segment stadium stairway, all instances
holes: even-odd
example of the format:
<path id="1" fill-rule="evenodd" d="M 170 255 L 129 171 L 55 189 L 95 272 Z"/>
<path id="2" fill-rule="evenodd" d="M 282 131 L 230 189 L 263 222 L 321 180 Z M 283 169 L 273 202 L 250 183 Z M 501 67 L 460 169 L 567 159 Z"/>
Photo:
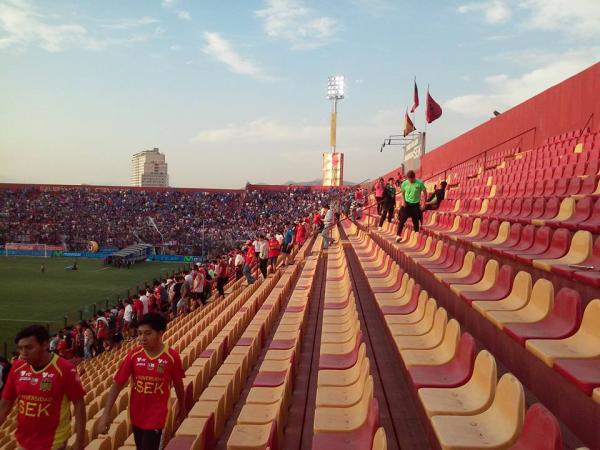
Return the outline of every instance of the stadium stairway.
<path id="1" fill-rule="evenodd" d="M 552 423 L 551 430 L 560 430 L 557 419 L 543 406 L 532 405 L 525 416 L 522 381 L 530 399 L 534 393 L 563 423 L 563 434 L 569 437 L 570 449 L 584 441 L 592 448 L 600 448 L 597 427 L 600 406 L 591 397 L 598 367 L 597 320 L 598 301 L 590 302 L 580 322 L 581 301 L 576 291 L 569 289 L 560 290 L 555 301 L 552 283 L 541 278 L 532 286 L 531 275 L 523 270 L 514 276 L 509 266 L 499 267 L 498 261 L 485 259 L 425 233 L 416 233 L 407 228 L 400 243 L 394 243 L 394 234 L 387 230 L 366 232 L 348 224 L 347 231 L 375 294 L 389 334 L 393 340 L 423 407 L 424 414 L 430 417 L 431 434 L 442 448 L 512 448 L 525 448 L 521 442 L 531 442 L 531 433 L 541 426 L 537 422 Z M 509 332 L 486 318 L 495 316 L 496 303 L 499 315 L 522 312 L 521 323 L 516 326 L 514 317 L 506 318 Z M 494 357 L 515 375 L 505 373 L 497 382 Z M 488 350 L 474 355 L 474 342 Z M 420 287 L 428 289 L 438 301 L 428 297 Z M 559 375 L 560 367 L 554 360 L 560 360 L 566 377 Z M 547 443 L 538 448 L 563 448 Z M 498 398 L 512 398 L 511 402 L 496 402 Z M 546 430 L 542 434 L 560 436 Z M 470 332 L 460 335 L 460 328 Z M 578 436 L 573 437 L 565 425 Z M 486 442 L 476 440 L 485 436 Z"/>

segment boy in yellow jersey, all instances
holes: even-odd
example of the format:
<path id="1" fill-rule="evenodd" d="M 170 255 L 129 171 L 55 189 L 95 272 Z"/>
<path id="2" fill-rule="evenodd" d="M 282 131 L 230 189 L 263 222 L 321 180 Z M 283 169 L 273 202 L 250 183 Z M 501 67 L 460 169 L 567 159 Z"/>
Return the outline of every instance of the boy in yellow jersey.
<path id="1" fill-rule="evenodd" d="M 16 438 L 18 445 L 25 450 L 64 450 L 71 433 L 71 425 L 70 402 L 74 406 L 76 434 L 77 438 L 73 449 L 82 450 L 84 446 L 84 433 L 86 418 L 84 399 L 85 394 L 75 367 L 67 360 L 48 352 L 49 336 L 47 329 L 41 325 L 33 325 L 22 330 L 16 336 L 15 341 L 21 357 L 13 364 L 0 400 L 0 426 L 4 422 L 15 402 L 18 408 Z"/>

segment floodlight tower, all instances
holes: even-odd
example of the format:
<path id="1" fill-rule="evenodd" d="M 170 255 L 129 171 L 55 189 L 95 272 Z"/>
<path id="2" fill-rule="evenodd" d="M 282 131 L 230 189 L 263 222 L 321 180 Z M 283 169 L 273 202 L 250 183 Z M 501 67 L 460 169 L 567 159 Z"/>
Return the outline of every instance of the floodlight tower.
<path id="1" fill-rule="evenodd" d="M 327 92 L 327 99 L 332 101 L 331 126 L 330 137 L 330 142 L 332 154 L 336 154 L 336 139 L 337 117 L 337 102 L 345 97 L 344 96 L 345 80 L 343 75 L 334 75 L 328 77 Z"/>

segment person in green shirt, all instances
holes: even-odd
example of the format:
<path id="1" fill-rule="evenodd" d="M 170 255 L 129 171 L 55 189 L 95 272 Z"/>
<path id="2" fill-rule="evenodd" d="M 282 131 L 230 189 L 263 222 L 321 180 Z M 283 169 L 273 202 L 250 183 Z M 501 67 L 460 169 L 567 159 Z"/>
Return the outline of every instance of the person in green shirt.
<path id="1" fill-rule="evenodd" d="M 425 184 L 419 179 L 417 179 L 414 171 L 411 170 L 406 173 L 406 180 L 403 181 L 400 187 L 403 199 L 403 205 L 400 209 L 398 217 L 399 222 L 398 223 L 396 242 L 401 240 L 401 235 L 405 222 L 410 218 L 412 219 L 414 230 L 418 232 L 420 224 L 422 220 L 421 197 L 423 196 L 425 201 L 427 198 L 427 193 Z"/>

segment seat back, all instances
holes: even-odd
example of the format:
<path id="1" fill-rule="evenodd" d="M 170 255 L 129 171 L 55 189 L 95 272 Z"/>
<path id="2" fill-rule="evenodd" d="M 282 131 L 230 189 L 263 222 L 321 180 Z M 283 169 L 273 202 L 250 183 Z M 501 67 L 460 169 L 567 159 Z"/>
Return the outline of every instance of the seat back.
<path id="1" fill-rule="evenodd" d="M 444 335 L 440 345 L 438 349 L 443 352 L 444 355 L 446 355 L 448 360 L 452 359 L 456 353 L 460 337 L 460 326 L 459 322 L 454 319 L 450 319 L 452 320 L 448 321 L 446 327 L 444 331 Z"/>
<path id="2" fill-rule="evenodd" d="M 579 256 L 583 260 L 590 256 L 592 252 L 592 234 L 587 231 L 580 230 L 576 232 L 573 236 L 569 250 L 569 254 Z"/>
<path id="3" fill-rule="evenodd" d="M 583 332 L 590 338 L 589 345 L 595 345 L 591 339 L 596 340 L 596 344 L 600 342 L 600 299 L 594 299 L 587 305 L 583 314 L 582 322 L 578 333 Z"/>
<path id="4" fill-rule="evenodd" d="M 489 410 L 498 419 L 495 423 L 495 427 L 508 427 L 502 430 L 502 434 L 518 436 L 522 428 L 525 414 L 525 398 L 523 386 L 515 376 L 509 373 L 505 373 L 498 382 L 493 403 Z"/>
<path id="5" fill-rule="evenodd" d="M 554 287 L 553 283 L 546 279 L 540 278 L 535 283 L 533 286 L 529 303 L 527 304 L 526 308 L 531 309 L 543 314 L 543 318 L 552 310 L 554 303 Z"/>
<path id="6" fill-rule="evenodd" d="M 515 298 L 524 299 L 524 304 L 528 302 L 531 294 L 532 288 L 532 278 L 530 273 L 526 271 L 519 271 L 515 277 L 513 283 L 511 291 L 508 297 Z"/>
<path id="7" fill-rule="evenodd" d="M 469 382 L 469 386 L 478 391 L 482 395 L 487 395 L 491 402 L 496 388 L 497 378 L 497 368 L 495 359 L 487 350 L 481 350 L 475 359 L 473 373 L 471 379 Z"/>
<path id="8" fill-rule="evenodd" d="M 556 418 L 540 403 L 536 403 L 529 408 L 525 417 L 523 429 L 517 441 L 511 450 L 563 450 L 563 442 L 559 424 Z"/>
<path id="9" fill-rule="evenodd" d="M 498 261 L 494 259 L 490 259 L 487 263 L 485 267 L 485 271 L 484 272 L 482 281 L 489 283 L 494 283 L 497 279 L 499 270 L 499 266 Z"/>

